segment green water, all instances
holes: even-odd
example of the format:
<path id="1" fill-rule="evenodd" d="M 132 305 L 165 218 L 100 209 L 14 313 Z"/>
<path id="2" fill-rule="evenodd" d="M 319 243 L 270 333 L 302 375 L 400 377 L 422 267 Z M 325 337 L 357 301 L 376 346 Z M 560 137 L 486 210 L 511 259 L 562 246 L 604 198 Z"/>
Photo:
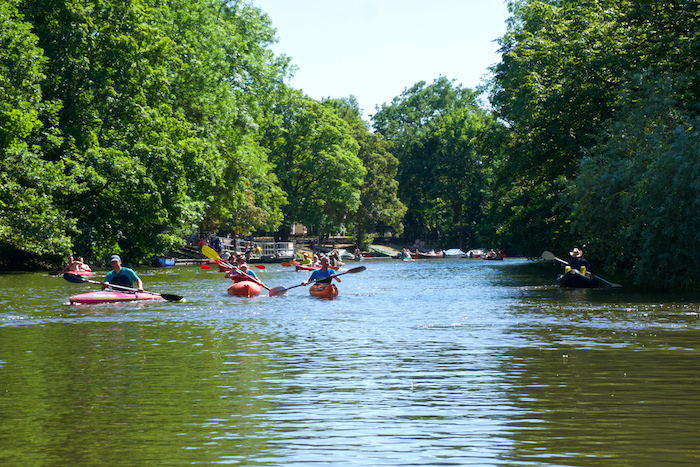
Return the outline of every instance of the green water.
<path id="1" fill-rule="evenodd" d="M 244 299 L 227 296 L 222 274 L 193 267 L 139 270 L 148 290 L 185 295 L 185 303 L 160 302 L 116 305 L 70 306 L 69 295 L 95 290 L 95 286 L 73 284 L 45 274 L 0 275 L 0 456 L 1 465 L 40 466 L 232 464 L 237 465 L 694 465 L 700 460 L 699 297 L 687 294 L 634 292 L 625 288 L 582 291 L 561 290 L 553 286 L 558 266 L 511 259 L 501 262 L 471 260 L 367 261 L 365 273 L 344 275 L 338 300 L 311 299 L 303 287 L 292 289 L 287 296 Z M 270 287 L 297 285 L 308 276 L 270 264 L 260 276 Z"/>

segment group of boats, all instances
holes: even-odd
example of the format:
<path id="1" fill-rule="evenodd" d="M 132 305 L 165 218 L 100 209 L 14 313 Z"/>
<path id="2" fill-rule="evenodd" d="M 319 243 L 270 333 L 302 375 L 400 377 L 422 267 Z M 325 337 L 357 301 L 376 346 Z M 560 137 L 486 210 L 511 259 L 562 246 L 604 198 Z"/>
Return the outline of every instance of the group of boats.
<path id="1" fill-rule="evenodd" d="M 227 276 L 234 281 L 227 289 L 228 295 L 251 298 L 261 295 L 263 288 L 267 290 L 270 296 L 283 295 L 290 289 L 304 285 L 305 283 L 289 287 L 278 287 L 271 289 L 256 277 L 248 275 L 232 264 L 220 258 L 216 251 L 204 246 L 202 252 L 224 272 L 238 271 Z M 184 296 L 143 291 L 112 284 L 111 290 L 102 290 L 79 294 L 70 297 L 71 304 L 85 304 L 154 301 L 182 301 Z M 543 259 L 557 261 L 566 266 L 565 271 L 556 280 L 557 285 L 563 288 L 596 288 L 602 285 L 614 287 L 620 286 L 588 272 L 567 266 L 567 262 L 555 256 L 546 250 L 542 255 Z M 472 254 L 464 257 L 487 259 L 503 259 L 504 255 L 483 250 L 472 250 L 466 253 L 447 250 L 442 252 L 422 253 L 411 259 L 445 257 Z M 314 297 L 329 299 L 337 297 L 339 293 L 337 286 L 326 279 L 313 283 L 309 288 L 309 294 Z M 65 279 L 74 283 L 90 283 L 102 285 L 103 283 L 89 279 L 94 273 L 89 269 L 69 270 L 62 275 Z M 305 264 L 293 260 L 281 264 L 286 267 L 293 267 L 295 271 L 310 272 L 321 268 L 319 266 Z M 364 265 L 335 275 L 365 271 Z M 257 269 L 265 269 L 264 265 L 257 265 Z M 207 265 L 202 269 L 210 269 Z M 338 270 L 337 266 L 331 268 Z"/>
<path id="2" fill-rule="evenodd" d="M 415 259 L 429 259 L 452 258 L 464 258 L 490 260 L 503 260 L 506 255 L 497 250 L 473 249 L 465 252 L 458 248 L 437 251 L 432 250 L 428 251 L 422 251 L 418 249 L 414 251 L 405 248 L 397 255 L 398 259 L 406 260 Z"/>

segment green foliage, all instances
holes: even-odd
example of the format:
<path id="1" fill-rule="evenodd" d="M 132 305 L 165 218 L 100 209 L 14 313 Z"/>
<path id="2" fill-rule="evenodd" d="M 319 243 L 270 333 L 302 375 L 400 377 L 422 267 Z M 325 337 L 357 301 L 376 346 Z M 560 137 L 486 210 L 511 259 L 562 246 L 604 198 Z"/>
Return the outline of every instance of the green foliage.
<path id="1" fill-rule="evenodd" d="M 23 229 L 11 215 L 4 216 L 2 231 L 8 250 L 34 249 L 35 253 L 61 255 L 73 249 L 95 260 L 120 251 L 135 263 L 178 246 L 196 224 L 272 229 L 281 222 L 280 204 L 285 201 L 255 134 L 288 69 L 288 58 L 276 58 L 268 48 L 275 38 L 268 18 L 257 9 L 241 2 L 224 3 L 207 0 L 160 2 L 141 0 L 126 2 L 110 0 L 27 0 L 20 3 L 25 24 L 13 6 L 3 4 L 0 20 L 9 23 L 0 30 L 4 47 L 0 54 L 0 85 L 9 92 L 0 94 L 0 138 L 3 150 L 13 155 L 4 161 L 3 207 L 27 212 Z M 14 165 L 32 161 L 34 170 L 20 177 Z M 12 198 L 23 192 L 20 202 Z M 37 231 L 37 239 L 26 235 Z"/>
<path id="2" fill-rule="evenodd" d="M 499 158 L 504 135 L 502 126 L 477 105 L 476 94 L 470 90 L 455 86 L 448 78 L 440 77 L 430 85 L 422 82 L 405 91 L 389 105 L 385 105 L 374 117 L 375 128 L 394 144 L 392 151 L 400 161 L 397 179 L 400 183 L 399 196 L 408 208 L 405 220 L 407 235 L 450 243 L 463 247 L 478 242 L 476 228 L 481 219 L 488 189 L 490 165 Z"/>
<path id="3" fill-rule="evenodd" d="M 327 231 L 337 229 L 346 222 L 347 215 L 356 211 L 360 203 L 360 187 L 366 171 L 357 155 L 359 148 L 347 123 L 340 118 L 334 110 L 311 99 L 294 90 L 289 90 L 287 96 L 276 103 L 274 116 L 265 129 L 262 144 L 269 149 L 269 157 L 275 168 L 275 173 L 288 202 L 283 208 L 286 225 L 298 222 Z"/>
<path id="4" fill-rule="evenodd" d="M 355 236 L 361 249 L 365 249 L 373 237 L 367 233 L 375 232 L 378 228 L 391 230 L 394 235 L 401 235 L 403 231 L 403 225 L 401 221 L 406 211 L 406 206 L 398 199 L 398 183 L 395 178 L 397 173 L 398 161 L 390 152 L 390 143 L 380 135 L 370 132 L 366 123 L 362 120 L 359 106 L 354 96 L 343 99 L 330 99 L 323 102 L 335 109 L 339 114 L 350 126 L 354 138 L 360 146 L 358 155 L 366 172 L 360 192 L 360 204 L 356 212 L 350 213 L 349 217 L 355 226 Z"/>
<path id="5" fill-rule="evenodd" d="M 594 135 L 602 121 L 610 117 L 627 59 L 619 51 L 625 42 L 622 31 L 616 21 L 618 2 L 611 1 L 533 1 L 511 2 L 513 16 L 508 32 L 501 40 L 503 60 L 494 67 L 495 83 L 492 101 L 498 116 L 509 124 L 513 137 L 508 161 L 501 168 L 499 187 L 500 202 L 492 203 L 489 218 L 493 219 L 503 243 L 524 254 L 536 256 L 542 249 L 542 243 L 563 248 L 573 240 L 565 234 L 570 209 L 558 202 L 566 180 L 574 175 L 583 152 L 594 144 Z"/>
<path id="6" fill-rule="evenodd" d="M 606 125 L 607 132 L 589 156 L 583 160 L 579 174 L 571 185 L 569 200 L 576 208 L 572 227 L 580 236 L 589 239 L 593 251 L 611 265 L 626 269 L 637 284 L 670 287 L 698 287 L 700 283 L 697 277 L 700 260 L 697 254 L 700 246 L 700 140 L 700 109 L 694 101 L 690 107 L 677 99 L 692 79 L 683 80 L 678 77 L 640 75 L 635 87 L 625 94 L 616 119 Z"/>

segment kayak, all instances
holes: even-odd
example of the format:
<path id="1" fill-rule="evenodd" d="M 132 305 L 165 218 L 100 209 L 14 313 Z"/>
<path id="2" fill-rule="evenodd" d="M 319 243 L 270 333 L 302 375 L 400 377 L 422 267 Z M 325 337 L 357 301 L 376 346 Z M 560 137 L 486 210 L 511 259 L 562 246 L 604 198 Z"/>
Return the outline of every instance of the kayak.
<path id="1" fill-rule="evenodd" d="M 332 299 L 338 295 L 338 291 L 337 287 L 333 284 L 320 283 L 316 283 L 310 287 L 309 291 L 312 296 L 320 298 Z"/>
<path id="2" fill-rule="evenodd" d="M 578 269 L 571 269 L 557 278 L 557 285 L 566 288 L 594 288 L 598 287 L 600 283 L 597 277 L 592 277 L 582 274 Z"/>
<path id="3" fill-rule="evenodd" d="M 150 293 L 132 293 L 106 290 L 75 295 L 70 297 L 71 304 L 88 304 L 111 303 L 130 302 L 150 300 L 163 300 L 163 297 L 159 295 Z"/>
<path id="4" fill-rule="evenodd" d="M 67 273 L 83 277 L 90 277 L 94 275 L 94 273 L 90 270 L 70 270 L 72 271 L 67 271 Z"/>
<path id="5" fill-rule="evenodd" d="M 245 280 L 237 282 L 228 287 L 228 294 L 233 296 L 246 297 L 250 298 L 261 294 L 261 286 L 254 282 Z"/>

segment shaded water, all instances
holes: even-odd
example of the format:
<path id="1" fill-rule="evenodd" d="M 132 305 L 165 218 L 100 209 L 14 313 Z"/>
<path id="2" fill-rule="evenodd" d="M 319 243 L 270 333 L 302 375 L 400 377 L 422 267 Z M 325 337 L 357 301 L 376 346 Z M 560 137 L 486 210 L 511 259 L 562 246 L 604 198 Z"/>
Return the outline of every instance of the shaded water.
<path id="1" fill-rule="evenodd" d="M 343 276 L 338 300 L 311 299 L 303 286 L 289 291 L 288 296 L 242 299 L 227 296 L 223 275 L 193 267 L 139 270 L 148 290 L 185 295 L 187 302 L 68 306 L 68 296 L 97 288 L 92 285 L 78 285 L 44 274 L 0 275 L 0 465 L 173 465 L 177 464 L 292 465 L 615 465 L 696 464 L 700 458 L 700 355 L 699 296 L 633 292 L 624 288 L 570 291 L 552 287 L 558 266 L 512 259 L 500 262 L 472 260 L 366 261 L 367 271 Z M 297 285 L 308 276 L 272 264 L 259 276 L 271 287 Z"/>

